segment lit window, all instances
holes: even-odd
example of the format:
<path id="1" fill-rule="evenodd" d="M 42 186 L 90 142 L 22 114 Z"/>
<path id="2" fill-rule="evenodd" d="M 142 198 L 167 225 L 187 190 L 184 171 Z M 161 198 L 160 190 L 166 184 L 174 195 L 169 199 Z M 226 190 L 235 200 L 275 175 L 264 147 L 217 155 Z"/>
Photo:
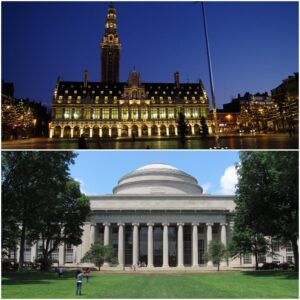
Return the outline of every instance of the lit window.
<path id="1" fill-rule="evenodd" d="M 189 91 L 188 90 L 186 94 L 189 95 Z"/>
<path id="2" fill-rule="evenodd" d="M 71 119 L 72 113 L 72 108 L 65 108 L 64 117 L 66 119 Z"/>
<path id="3" fill-rule="evenodd" d="M 95 91 L 93 89 L 92 94 L 95 94 Z"/>
<path id="4" fill-rule="evenodd" d="M 59 100 L 62 100 L 63 98 L 63 96 L 59 96 Z"/>
<path id="5" fill-rule="evenodd" d="M 88 119 L 87 120 L 91 118 L 91 113 L 90 109 L 84 109 L 84 119 Z"/>
<path id="6" fill-rule="evenodd" d="M 74 90 L 74 94 L 77 94 L 77 90 Z"/>
<path id="7" fill-rule="evenodd" d="M 96 96 L 95 99 L 95 103 L 99 103 L 99 96 Z"/>
<path id="8" fill-rule="evenodd" d="M 105 92 L 103 91 L 99 92 L 102 94 Z"/>
<path id="9" fill-rule="evenodd" d="M 136 108 L 131 108 L 131 117 L 133 120 L 137 120 L 138 118 L 138 109 Z"/>
<path id="10" fill-rule="evenodd" d="M 112 114 L 111 118 L 114 119 L 118 119 L 118 108 L 112 108 Z"/>
<path id="11" fill-rule="evenodd" d="M 128 120 L 128 109 L 126 108 L 122 108 L 121 110 L 122 120 Z"/>
<path id="12" fill-rule="evenodd" d="M 192 114 L 193 118 L 199 118 L 199 109 L 197 108 L 193 108 L 192 110 Z"/>
<path id="13" fill-rule="evenodd" d="M 109 91 L 109 94 L 112 94 L 112 91 Z"/>
<path id="14" fill-rule="evenodd" d="M 65 90 L 65 94 L 68 94 L 68 90 Z"/>
<path id="15" fill-rule="evenodd" d="M 151 100 L 154 100 L 154 96 L 153 97 L 152 95 Z"/>
<path id="16" fill-rule="evenodd" d="M 142 119 L 144 120 L 148 119 L 148 109 L 146 108 L 142 108 L 141 111 Z"/>
<path id="17" fill-rule="evenodd" d="M 163 94 L 166 94 L 165 90 L 164 92 L 163 90 Z"/>
<path id="18" fill-rule="evenodd" d="M 86 90 L 83 90 L 83 94 L 86 94 Z"/>
<path id="19" fill-rule="evenodd" d="M 174 119 L 174 114 L 175 116 L 174 112 L 174 108 L 168 108 L 168 118 L 170 119 Z"/>
<path id="20" fill-rule="evenodd" d="M 153 119 L 157 119 L 158 115 L 157 114 L 157 108 L 151 108 L 151 118 Z"/>
<path id="21" fill-rule="evenodd" d="M 165 119 L 166 117 L 166 108 L 160 108 L 160 119 Z"/>
<path id="22" fill-rule="evenodd" d="M 62 112 L 63 114 L 62 108 L 56 108 L 55 111 L 55 119 L 62 119 Z"/>
<path id="23" fill-rule="evenodd" d="M 99 108 L 95 108 L 94 110 L 93 108 L 93 119 L 100 119 L 100 109 Z"/>
<path id="24" fill-rule="evenodd" d="M 102 119 L 109 119 L 109 108 L 103 108 L 102 111 Z"/>
<path id="25" fill-rule="evenodd" d="M 75 108 L 74 111 L 74 119 L 78 119 L 81 118 L 81 109 L 79 108 Z"/>
<path id="26" fill-rule="evenodd" d="M 157 91 L 155 91 L 155 94 L 157 94 Z"/>

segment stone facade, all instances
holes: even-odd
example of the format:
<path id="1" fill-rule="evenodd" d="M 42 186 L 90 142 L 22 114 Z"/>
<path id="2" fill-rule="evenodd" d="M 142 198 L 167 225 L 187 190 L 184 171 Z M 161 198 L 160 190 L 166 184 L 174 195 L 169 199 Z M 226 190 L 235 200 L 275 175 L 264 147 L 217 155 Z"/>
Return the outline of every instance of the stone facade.
<path id="1" fill-rule="evenodd" d="M 87 137 L 113 137 L 174 136 L 178 135 L 177 128 L 178 112 L 184 113 L 188 125 L 188 135 L 200 135 L 201 127 L 200 121 L 202 117 L 206 118 L 210 133 L 212 130 L 209 115 L 209 101 L 201 80 L 197 83 L 181 83 L 178 72 L 174 73 L 174 83 L 142 83 L 140 74 L 134 69 L 130 74 L 127 82 L 119 82 L 121 44 L 117 30 L 117 19 L 115 7 L 110 6 L 106 17 L 105 32 L 100 46 L 101 52 L 101 82 L 89 82 L 88 77 L 88 72 L 84 71 L 84 81 L 62 81 L 58 78 L 53 97 L 52 112 L 52 121 L 49 127 L 49 138 L 77 138 L 83 134 Z"/>
<path id="2" fill-rule="evenodd" d="M 54 255 L 60 264 L 68 266 L 78 266 L 83 256 L 96 241 L 103 241 L 104 245 L 112 245 L 118 258 L 118 264 L 114 266 L 104 263 L 104 267 L 124 268 L 124 266 L 141 265 L 148 268 L 168 268 L 172 267 L 183 268 L 187 267 L 194 268 L 212 267 L 212 262 L 205 263 L 203 256 L 211 240 L 219 240 L 226 246 L 230 240 L 235 206 L 232 196 L 204 195 L 195 178 L 184 172 L 168 165 L 158 164 L 152 164 L 138 169 L 121 178 L 113 190 L 113 194 L 97 196 L 90 196 L 91 212 L 88 219 L 83 228 L 82 244 L 76 247 L 69 245 L 61 245 Z M 264 258 L 260 260 L 284 262 L 282 261 L 293 260 L 291 249 L 286 248 L 281 249 L 278 244 L 274 243 L 275 256 Z M 253 266 L 255 261 L 251 256 L 244 256 L 241 260 L 230 260 L 228 265 L 224 261 L 222 265 L 230 267 Z M 38 254 L 38 245 L 28 246 L 25 258 L 32 261 Z"/>

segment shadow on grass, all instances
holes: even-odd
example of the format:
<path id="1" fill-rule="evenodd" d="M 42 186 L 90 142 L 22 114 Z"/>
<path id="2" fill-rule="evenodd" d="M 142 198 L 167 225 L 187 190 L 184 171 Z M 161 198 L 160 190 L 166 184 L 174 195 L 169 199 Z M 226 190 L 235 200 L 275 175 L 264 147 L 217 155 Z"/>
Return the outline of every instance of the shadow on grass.
<path id="1" fill-rule="evenodd" d="M 247 276 L 262 277 L 280 277 L 283 279 L 291 280 L 295 280 L 298 279 L 298 272 L 292 271 L 286 271 L 268 270 L 263 270 L 259 271 L 246 271 L 242 273 Z"/>
<path id="2" fill-rule="evenodd" d="M 74 272 L 69 271 L 64 273 L 63 277 L 59 278 L 58 277 L 56 273 L 51 272 L 29 271 L 27 272 L 4 272 L 2 275 L 2 285 L 6 285 L 35 284 L 50 284 L 57 280 L 58 281 L 63 281 L 72 278 L 74 278 Z"/>

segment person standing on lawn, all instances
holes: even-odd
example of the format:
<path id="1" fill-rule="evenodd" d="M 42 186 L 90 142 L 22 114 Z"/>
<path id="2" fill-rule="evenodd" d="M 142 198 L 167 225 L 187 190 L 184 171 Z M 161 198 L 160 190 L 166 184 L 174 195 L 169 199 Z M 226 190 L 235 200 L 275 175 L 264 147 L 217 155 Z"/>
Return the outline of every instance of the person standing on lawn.
<path id="1" fill-rule="evenodd" d="M 86 268 L 85 273 L 86 278 L 86 282 L 89 283 L 90 280 L 91 270 L 90 268 Z"/>
<path id="2" fill-rule="evenodd" d="M 81 295 L 82 283 L 83 274 L 81 270 L 77 270 L 76 275 L 76 295 Z"/>

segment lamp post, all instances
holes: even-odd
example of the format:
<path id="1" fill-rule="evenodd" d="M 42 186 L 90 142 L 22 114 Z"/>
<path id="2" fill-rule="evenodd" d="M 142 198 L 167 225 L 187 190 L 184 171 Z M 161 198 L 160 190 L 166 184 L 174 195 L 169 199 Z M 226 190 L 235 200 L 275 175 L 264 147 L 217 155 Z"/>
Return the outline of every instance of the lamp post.
<path id="1" fill-rule="evenodd" d="M 211 91 L 213 110 L 213 117 L 215 125 L 215 132 L 216 148 L 220 148 L 219 139 L 219 126 L 217 116 L 216 102 L 215 100 L 214 87 L 212 70 L 210 54 L 208 37 L 206 21 L 205 10 L 204 6 L 204 2 L 201 2 L 202 6 L 202 10 L 204 26 L 205 35 L 206 45 L 207 56 L 209 69 L 209 74 Z"/>

